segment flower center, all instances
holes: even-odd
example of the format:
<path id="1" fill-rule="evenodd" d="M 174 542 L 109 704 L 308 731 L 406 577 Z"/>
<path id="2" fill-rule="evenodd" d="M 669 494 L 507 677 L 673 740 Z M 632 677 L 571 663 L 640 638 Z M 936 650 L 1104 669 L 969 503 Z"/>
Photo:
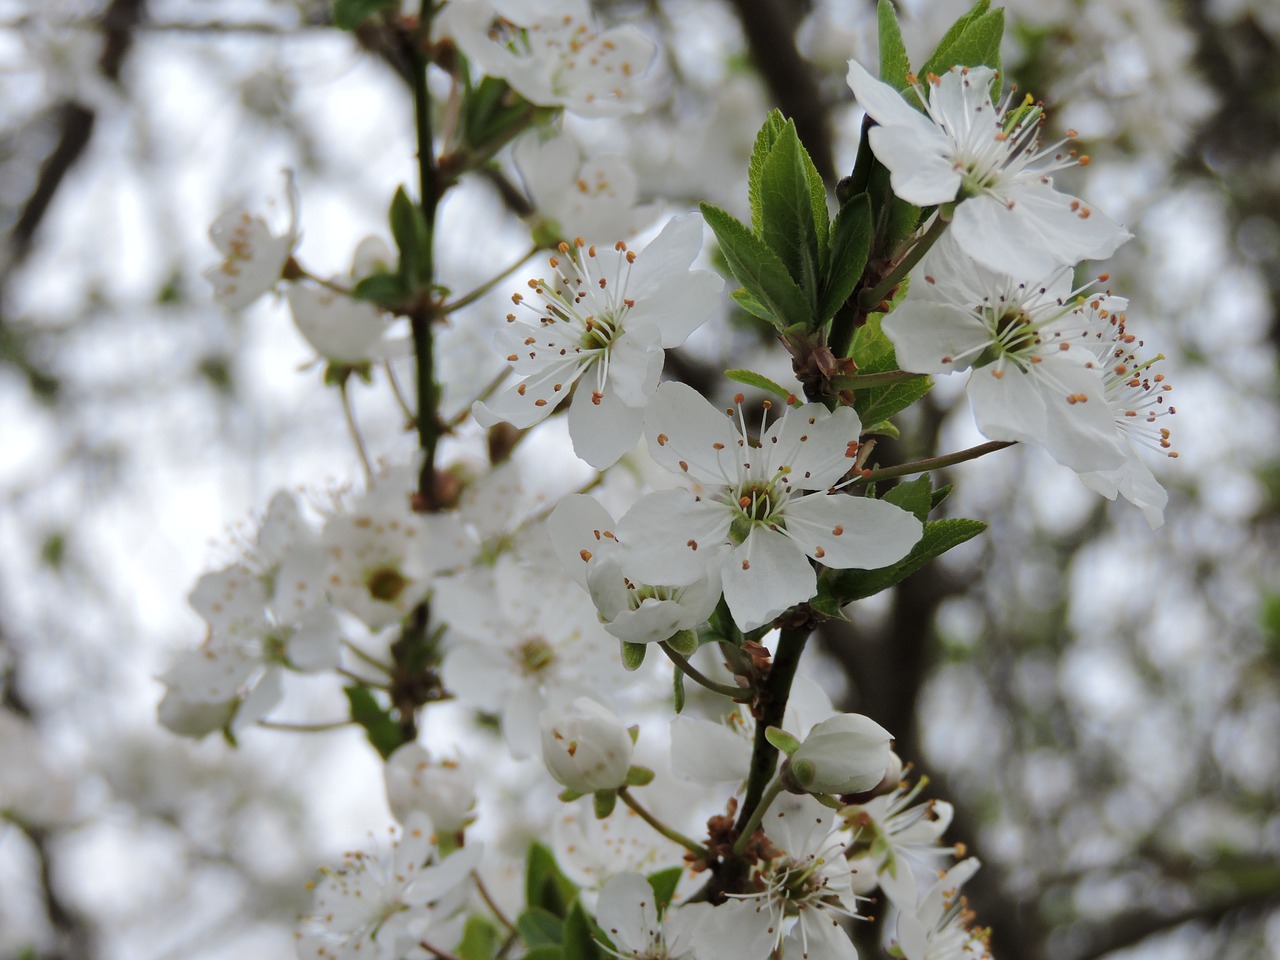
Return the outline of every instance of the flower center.
<path id="1" fill-rule="evenodd" d="M 388 603 L 394 603 L 410 583 L 395 567 L 380 567 L 371 571 L 366 578 L 365 585 L 369 593 L 374 599 Z"/>
<path id="2" fill-rule="evenodd" d="M 540 637 L 532 637 L 527 639 L 517 648 L 516 655 L 517 663 L 522 673 L 527 677 L 534 676 L 546 670 L 555 661 L 555 653 L 551 645 L 544 639 Z"/>

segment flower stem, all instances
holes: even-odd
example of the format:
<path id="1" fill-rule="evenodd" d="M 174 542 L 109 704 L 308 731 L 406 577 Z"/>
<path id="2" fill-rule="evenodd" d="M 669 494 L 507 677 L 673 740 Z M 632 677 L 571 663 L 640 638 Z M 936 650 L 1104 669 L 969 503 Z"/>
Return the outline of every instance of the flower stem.
<path id="1" fill-rule="evenodd" d="M 944 216 L 944 211 L 940 210 L 926 232 L 910 249 L 898 264 L 873 288 L 863 291 L 859 294 L 858 301 L 860 307 L 867 310 L 873 310 L 886 299 L 918 263 L 942 235 L 950 224 L 950 216 Z"/>
<path id="2" fill-rule="evenodd" d="M 406 417 L 406 422 L 411 425 L 416 425 L 417 416 L 409 405 L 393 365 L 390 361 L 385 361 L 384 366 L 392 392 L 397 403 Z"/>
<path id="3" fill-rule="evenodd" d="M 991 441 L 958 452 L 867 472 L 851 481 L 852 485 L 899 477 L 942 468 L 971 460 L 1014 445 L 1017 441 Z"/>
<path id="4" fill-rule="evenodd" d="M 739 835 L 733 847 L 733 855 L 741 856 L 745 850 L 752 836 L 760 826 L 764 815 L 773 801 L 783 790 L 781 776 L 775 776 L 765 789 L 757 805 L 746 823 L 742 825 Z"/>
<path id="5" fill-rule="evenodd" d="M 351 725 L 354 721 L 347 719 L 324 723 L 294 723 L 263 718 L 257 721 L 256 725 L 266 729 L 289 732 L 326 732 L 342 728 Z"/>
<path id="6" fill-rule="evenodd" d="M 349 640 L 344 639 L 341 644 L 360 660 L 384 673 L 389 675 L 392 671 L 392 667 L 380 661 Z"/>
<path id="7" fill-rule="evenodd" d="M 707 689 L 739 702 L 749 702 L 752 698 L 752 693 L 750 689 L 738 687 L 716 681 L 707 677 L 691 664 L 688 659 L 673 649 L 667 641 L 661 641 L 659 645 L 676 667 L 690 679 Z"/>
<path id="8" fill-rule="evenodd" d="M 419 943 L 420 947 L 438 959 L 436 960 L 462 960 L 457 955 L 436 947 L 424 940 Z"/>
<path id="9" fill-rule="evenodd" d="M 766 785 L 774 775 L 778 751 L 767 739 L 765 732 L 769 726 L 781 727 L 792 683 L 809 634 L 808 625 L 786 627 L 782 630 L 770 670 L 757 697 L 762 708 L 756 719 L 756 731 L 747 785 L 737 823 L 740 830 L 753 819 L 762 799 Z"/>
<path id="10" fill-rule="evenodd" d="M 617 792 L 620 799 L 654 829 L 668 839 L 684 847 L 696 856 L 705 862 L 709 862 L 711 858 L 710 852 L 704 847 L 695 841 L 664 824 L 655 817 L 634 798 L 627 786 L 619 787 Z"/>
<path id="11" fill-rule="evenodd" d="M 498 905 L 489 892 L 478 871 L 473 870 L 472 877 L 478 893 L 500 924 L 513 934 L 518 932 L 517 927 L 506 915 Z"/>
<path id="12" fill-rule="evenodd" d="M 464 307 L 478 300 L 514 273 L 541 249 L 539 245 L 534 245 L 517 260 L 504 270 L 490 280 L 458 299 L 441 307 L 440 311 L 442 315 L 446 315 Z"/>
<path id="13" fill-rule="evenodd" d="M 339 386 L 345 420 L 350 434 L 354 443 L 365 474 L 366 480 L 371 480 L 373 476 L 373 471 L 362 434 L 356 420 L 353 406 L 349 392 L 347 380 L 344 376 Z"/>

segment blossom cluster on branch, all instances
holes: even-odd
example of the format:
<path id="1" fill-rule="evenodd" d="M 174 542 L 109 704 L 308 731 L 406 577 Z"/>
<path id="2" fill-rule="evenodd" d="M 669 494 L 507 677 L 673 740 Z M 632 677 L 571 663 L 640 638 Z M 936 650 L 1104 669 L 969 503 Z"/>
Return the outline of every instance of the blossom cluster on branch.
<path id="1" fill-rule="evenodd" d="M 160 721 L 179 734 L 237 736 L 272 717 L 290 673 L 341 677 L 347 715 L 386 762 L 385 794 L 400 828 L 391 841 L 323 871 L 298 935 L 299 958 L 495 960 L 854 958 L 851 925 L 882 914 L 885 949 L 913 960 L 988 956 L 988 937 L 959 891 L 979 863 L 944 835 L 953 814 L 893 752 L 893 734 L 870 717 L 840 712 L 799 668 L 810 632 L 825 619 L 858 617 L 857 601 L 891 588 L 935 557 L 981 533 L 978 521 L 930 517 L 948 495 L 927 473 L 1020 442 L 1038 444 L 1104 496 L 1128 498 L 1158 527 L 1166 497 L 1139 452 L 1170 453 L 1168 385 L 1126 321 L 1126 300 L 1077 274 L 1081 260 L 1108 258 L 1129 235 L 1092 204 L 1056 189 L 1053 174 L 1086 161 L 1062 142 L 1042 146 L 1043 106 L 998 90 L 1003 15 L 982 0 L 953 27 L 918 73 L 911 72 L 890 2 L 880 2 L 880 76 L 850 60 L 847 82 L 868 117 L 856 168 L 835 186 L 823 182 L 791 123 L 776 112 L 765 118 L 748 166 L 750 224 L 708 203 L 646 231 L 660 209 L 639 207 L 635 178 L 621 157 L 586 160 L 556 123 L 563 112 L 616 118 L 641 109 L 653 43 L 633 27 L 600 27 L 584 0 L 424 4 L 420 18 L 399 17 L 393 4 L 337 0 L 338 24 L 387 31 L 413 54 L 420 183 L 395 192 L 388 215 L 394 249 L 374 237 L 357 246 L 349 278 L 318 278 L 296 258 L 299 206 L 281 235 L 249 211 L 224 214 L 210 232 L 225 260 L 208 272 L 217 299 L 235 309 L 279 288 L 341 401 L 366 483 L 335 495 L 278 493 L 238 560 L 201 578 L 189 598 L 208 634 L 166 672 Z M 524 264 L 456 297 L 434 258 L 442 196 L 509 150 L 528 188 L 536 266 L 492 338 L 509 372 L 474 389 L 469 414 L 445 418 L 438 379 L 453 361 L 435 337 Z M 727 372 L 742 389 L 724 409 L 679 380 L 663 380 L 666 356 L 724 308 L 722 277 L 699 263 L 708 226 L 737 286 L 731 298 L 747 318 L 772 330 L 796 377 L 789 385 L 746 369 Z M 875 444 L 942 374 L 965 370 L 977 428 L 994 443 L 906 464 L 880 464 Z M 512 453 L 548 419 L 560 416 L 591 481 L 551 502 L 531 497 Z M 419 448 L 401 463 L 367 451 L 347 388 L 351 377 L 386 382 Z M 460 451 L 482 435 L 489 459 L 481 466 Z M 507 884 L 514 848 L 523 887 Z M 655 686 L 661 656 L 671 671 Z"/>

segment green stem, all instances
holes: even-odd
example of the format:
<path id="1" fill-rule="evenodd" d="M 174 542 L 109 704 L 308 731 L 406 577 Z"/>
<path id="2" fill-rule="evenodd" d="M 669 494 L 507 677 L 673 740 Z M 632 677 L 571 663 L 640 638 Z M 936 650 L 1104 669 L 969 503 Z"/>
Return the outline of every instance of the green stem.
<path id="1" fill-rule="evenodd" d="M 308 279 L 325 288 L 331 291 L 342 295 L 346 297 L 354 299 L 354 290 L 337 282 L 323 278 L 311 273 L 300 266 L 298 268 L 301 277 Z"/>
<path id="2" fill-rule="evenodd" d="M 257 720 L 256 725 L 266 729 L 289 732 L 326 732 L 342 728 L 350 725 L 354 722 L 349 719 L 324 723 L 295 723 L 264 719 Z"/>
<path id="3" fill-rule="evenodd" d="M 417 370 L 417 410 L 416 423 L 420 447 L 424 454 L 419 480 L 418 492 L 424 504 L 430 507 L 434 502 L 435 454 L 440 432 L 437 409 L 440 392 L 434 377 L 434 348 L 432 324 L 436 318 L 436 311 L 430 300 L 434 279 L 434 247 L 436 214 L 441 197 L 431 122 L 431 104 L 426 75 L 430 64 L 425 48 L 431 33 L 431 23 L 434 7 L 432 0 L 422 0 L 418 29 L 410 51 L 413 67 L 413 87 L 420 195 L 420 203 L 427 234 L 418 276 L 425 278 L 426 295 L 409 315 Z"/>
<path id="4" fill-rule="evenodd" d="M 760 805 L 766 785 L 774 775 L 778 751 L 767 739 L 765 732 L 769 726 L 781 727 L 792 683 L 809 634 L 809 626 L 790 626 L 782 630 L 770 670 L 759 693 L 760 712 L 756 718 L 756 730 L 748 781 L 738 819 L 739 829 L 751 821 Z"/>
<path id="5" fill-rule="evenodd" d="M 916 461 L 898 466 L 869 471 L 853 480 L 851 484 L 860 484 L 925 472 L 946 467 L 971 460 L 1014 445 L 1015 441 L 991 441 L 986 443 L 954 453 Z"/>
<path id="6" fill-rule="evenodd" d="M 707 677 L 691 664 L 688 659 L 673 649 L 667 641 L 661 641 L 659 645 L 676 667 L 690 679 L 707 689 L 739 702 L 749 702 L 752 698 L 752 690 L 718 682 Z"/>
<path id="7" fill-rule="evenodd" d="M 668 839 L 684 847 L 696 856 L 706 862 L 710 862 L 711 857 L 709 851 L 695 841 L 664 824 L 655 817 L 634 798 L 627 786 L 619 787 L 617 792 L 620 799 L 654 829 Z"/>
<path id="8" fill-rule="evenodd" d="M 371 655 L 349 640 L 344 639 L 341 644 L 360 660 L 386 674 L 390 675 L 392 668 Z"/>
<path id="9" fill-rule="evenodd" d="M 950 216 L 940 209 L 931 226 L 898 263 L 875 287 L 861 292 L 858 298 L 858 305 L 865 310 L 873 310 L 886 299 L 918 263 L 942 235 L 950 224 Z"/>
<path id="10" fill-rule="evenodd" d="M 373 471 L 363 438 L 356 419 L 348 388 L 348 379 L 344 376 L 339 386 L 343 410 L 348 429 L 354 443 L 367 480 L 372 480 Z"/>
<path id="11" fill-rule="evenodd" d="M 764 815 L 773 801 L 783 790 L 781 776 L 775 776 L 765 789 L 758 803 L 747 822 L 742 826 L 732 851 L 735 856 L 742 856 L 752 836 L 760 826 Z"/>
<path id="12" fill-rule="evenodd" d="M 508 267 L 496 276 L 469 293 L 450 303 L 444 305 L 440 309 L 441 315 L 447 315 L 476 301 L 485 295 L 515 272 L 542 248 L 534 244 L 530 249 Z"/>

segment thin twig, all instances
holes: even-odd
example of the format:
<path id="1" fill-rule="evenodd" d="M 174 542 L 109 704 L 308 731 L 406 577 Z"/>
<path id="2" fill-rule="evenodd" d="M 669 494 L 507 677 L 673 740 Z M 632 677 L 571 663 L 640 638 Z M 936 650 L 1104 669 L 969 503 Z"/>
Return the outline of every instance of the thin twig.
<path id="1" fill-rule="evenodd" d="M 446 315 L 471 304 L 485 295 L 515 272 L 542 248 L 538 245 L 533 245 L 526 253 L 504 270 L 490 280 L 453 302 L 444 305 L 441 309 L 441 313 Z"/>
<path id="2" fill-rule="evenodd" d="M 355 417 L 353 406 L 349 392 L 347 378 L 344 377 L 340 382 L 339 387 L 344 414 L 348 429 L 354 443 L 365 474 L 366 480 L 371 482 L 374 472 L 366 448 L 364 440 Z"/>
<path id="3" fill-rule="evenodd" d="M 753 698 L 753 693 L 750 689 L 733 686 L 710 679 L 703 674 L 696 668 L 692 666 L 688 659 L 673 649 L 667 641 L 662 641 L 658 644 L 679 670 L 696 683 L 711 691 L 722 695 L 739 702 L 748 702 Z"/>
<path id="4" fill-rule="evenodd" d="M 623 786 L 618 789 L 618 795 L 620 799 L 654 829 L 668 839 L 684 847 L 704 862 L 710 862 L 711 854 L 706 848 L 660 821 L 634 798 L 627 787 Z"/>
<path id="5" fill-rule="evenodd" d="M 851 485 L 871 482 L 919 473 L 942 468 L 971 460 L 1014 445 L 1017 441 L 991 441 L 986 443 L 954 453 L 912 462 L 898 466 L 869 471 L 851 481 Z"/>

